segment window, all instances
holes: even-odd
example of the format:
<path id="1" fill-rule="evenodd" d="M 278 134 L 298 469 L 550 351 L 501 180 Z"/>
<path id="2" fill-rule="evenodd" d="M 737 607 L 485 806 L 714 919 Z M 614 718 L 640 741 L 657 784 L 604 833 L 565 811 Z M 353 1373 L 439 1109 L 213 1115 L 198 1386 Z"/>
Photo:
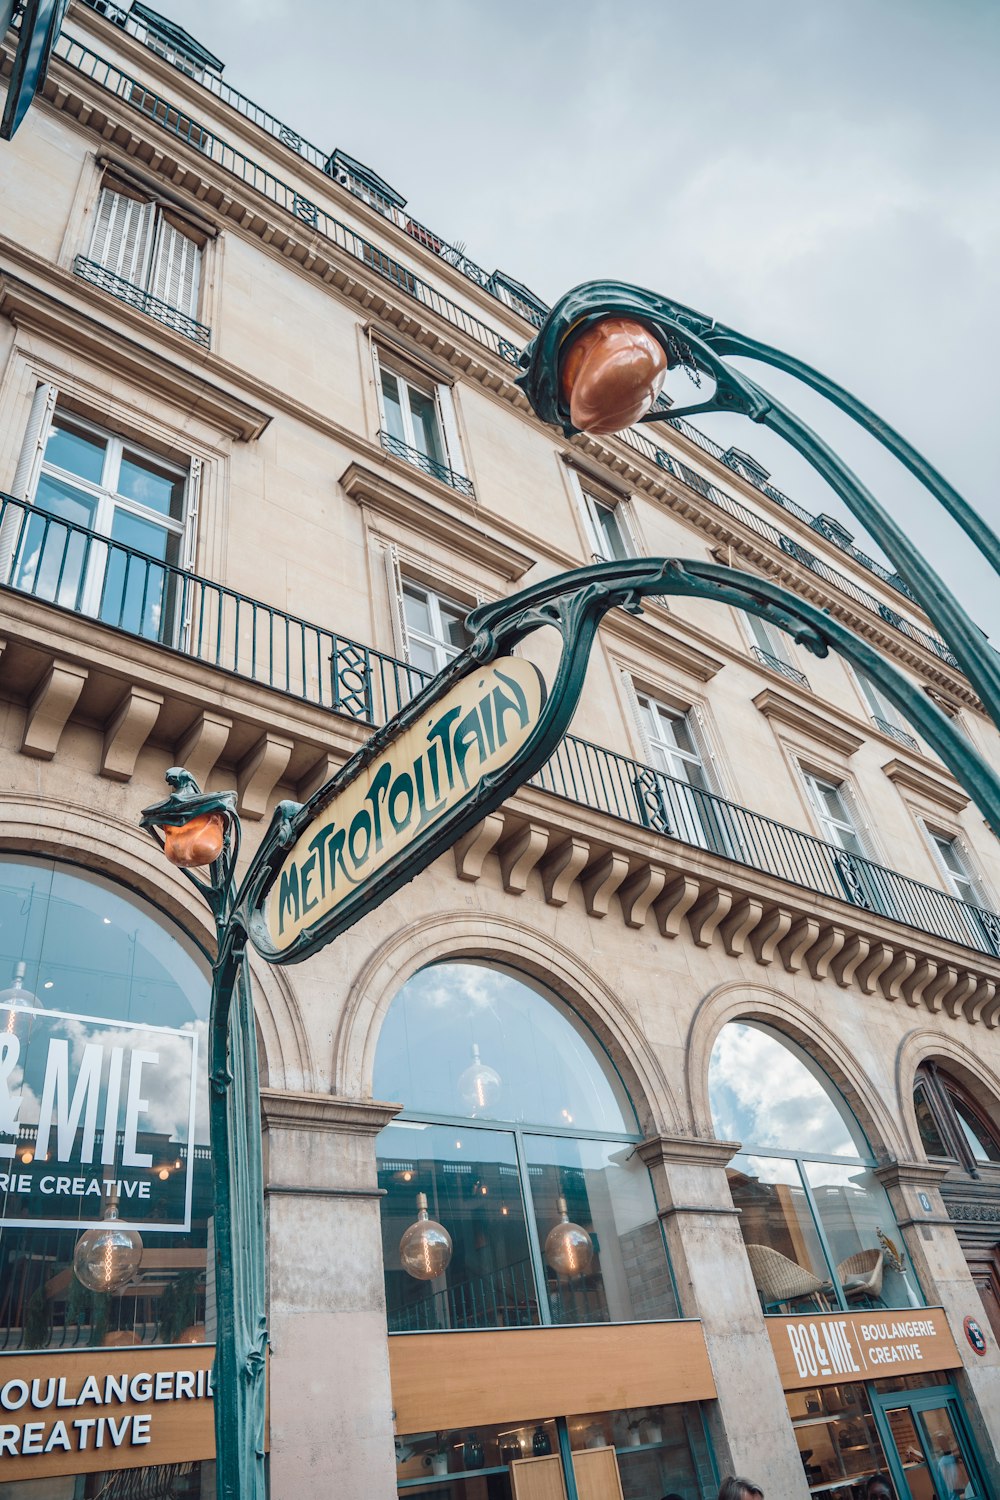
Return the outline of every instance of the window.
<path id="1" fill-rule="evenodd" d="M 744 1143 L 727 1172 L 755 1283 L 765 1312 L 864 1307 L 918 1307 L 922 1302 L 916 1279 L 907 1262 L 888 1197 L 874 1175 L 875 1161 L 859 1125 L 834 1085 L 803 1050 L 775 1031 L 761 1025 L 736 1022 L 724 1026 L 713 1049 L 709 1077 L 711 1107 L 716 1137 Z"/>
<path id="2" fill-rule="evenodd" d="M 32 505 L 24 514 L 12 561 L 12 585 L 38 597 L 154 640 L 176 645 L 179 629 L 179 571 L 184 559 L 186 525 L 193 516 L 191 497 L 198 468 L 186 471 L 52 404 L 55 392 L 43 385 L 36 393 L 30 432 L 26 440 L 26 453 L 36 448 L 40 461 L 27 486 Z"/>
<path id="3" fill-rule="evenodd" d="M 207 344 L 208 329 L 197 323 L 202 247 L 191 227 L 177 211 L 145 198 L 123 184 L 102 187 L 88 257 L 77 261 L 77 273 L 194 339 Z"/>
<path id="4" fill-rule="evenodd" d="M 931 847 L 950 893 L 963 901 L 978 907 L 987 907 L 989 902 L 973 869 L 970 857 L 958 836 L 938 832 L 929 826 L 923 825 Z"/>
<path id="5" fill-rule="evenodd" d="M 856 819 L 849 788 L 845 782 L 837 782 L 810 772 L 803 772 L 806 788 L 825 840 L 847 853 L 865 857 L 868 852 L 863 842 Z"/>
<path id="6" fill-rule="evenodd" d="M 636 793 L 641 820 L 663 833 L 735 858 L 741 858 L 739 832 L 731 805 L 715 795 L 714 776 L 710 776 L 711 752 L 696 708 L 684 710 L 668 706 L 644 693 L 636 693 L 635 700 L 643 740 L 653 768 L 662 775 L 641 771 L 637 775 Z"/>
<path id="7" fill-rule="evenodd" d="M 431 675 L 440 671 L 471 642 L 472 637 L 464 624 L 468 609 L 404 577 L 401 581 L 408 661 L 414 666 Z"/>
<path id="8" fill-rule="evenodd" d="M 892 703 L 875 682 L 866 674 L 855 666 L 853 670 L 862 696 L 874 724 L 886 734 L 913 749 L 918 749 L 917 742 L 907 730 L 901 715 Z"/>
<path id="9" fill-rule="evenodd" d="M 741 615 L 750 640 L 753 653 L 763 665 L 787 678 L 809 688 L 807 677 L 793 664 L 786 634 L 758 615 L 745 611 Z"/>
<path id="10" fill-rule="evenodd" d="M 921 1143 L 927 1155 L 958 1161 L 971 1175 L 979 1175 L 978 1168 L 985 1163 L 1000 1163 L 1000 1134 L 987 1118 L 981 1108 L 958 1082 L 931 1061 L 919 1068 L 914 1090 L 914 1106 Z"/>
<path id="11" fill-rule="evenodd" d="M 487 963 L 433 964 L 407 981 L 387 1014 L 377 1049 L 374 1086 L 377 1095 L 405 1101 L 404 1111 L 378 1138 L 386 1296 L 390 1331 L 402 1331 L 643 1320 L 678 1316 L 676 1299 L 648 1171 L 633 1147 L 642 1138 L 622 1082 L 595 1039 L 567 1008 L 525 978 Z M 450 1253 L 417 1262 L 403 1241 L 424 1207 L 450 1238 Z"/>
<path id="12" fill-rule="evenodd" d="M 581 491 L 587 530 L 595 561 L 609 561 L 622 560 L 635 555 L 635 549 L 628 530 L 621 504 L 611 505 L 597 499 L 586 491 Z"/>
<path id="13" fill-rule="evenodd" d="M 380 440 L 387 451 L 471 497 L 474 492 L 470 481 L 465 477 L 452 396 L 450 388 L 392 366 L 373 348 L 380 417 Z"/>
<path id="14" fill-rule="evenodd" d="M 654 763 L 669 775 L 703 790 L 710 790 L 691 710 L 683 711 L 671 708 L 644 694 L 638 694 L 637 699 L 646 738 Z"/>

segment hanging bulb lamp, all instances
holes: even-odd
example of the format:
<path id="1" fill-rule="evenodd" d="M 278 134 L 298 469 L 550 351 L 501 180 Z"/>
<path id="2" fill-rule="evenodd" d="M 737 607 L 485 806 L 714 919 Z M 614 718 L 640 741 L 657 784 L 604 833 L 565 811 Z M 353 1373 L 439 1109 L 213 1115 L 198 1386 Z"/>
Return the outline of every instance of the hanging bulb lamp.
<path id="1" fill-rule="evenodd" d="M 429 1218 L 427 1206 L 427 1195 L 421 1192 L 417 1196 L 418 1219 L 405 1230 L 399 1244 L 400 1259 L 404 1270 L 414 1278 L 423 1281 L 430 1281 L 443 1273 L 449 1264 L 452 1254 L 452 1240 L 447 1230 L 439 1223 Z"/>
<path id="2" fill-rule="evenodd" d="M 7 1009 L 8 1013 L 4 1025 L 7 1032 L 12 1033 L 15 1028 L 16 1011 L 37 1008 L 40 1003 L 36 995 L 24 988 L 26 964 L 22 959 L 14 965 L 11 984 L 0 992 L 0 1008 Z"/>
<path id="3" fill-rule="evenodd" d="M 119 1225 L 117 1208 L 112 1206 L 106 1211 L 104 1224 L 83 1233 L 76 1244 L 73 1265 L 74 1273 L 81 1284 L 90 1291 L 97 1293 L 117 1292 L 133 1279 L 139 1267 L 143 1252 L 142 1240 L 138 1232 Z"/>
<path id="4" fill-rule="evenodd" d="M 544 1251 L 545 1260 L 558 1275 L 569 1277 L 584 1274 L 589 1269 L 593 1255 L 593 1245 L 590 1235 L 580 1226 L 569 1221 L 566 1199 L 561 1196 L 558 1200 L 560 1220 L 549 1232 L 545 1240 Z"/>
<path id="5" fill-rule="evenodd" d="M 499 1096 L 502 1084 L 500 1076 L 494 1069 L 481 1061 L 479 1047 L 473 1043 L 472 1052 L 473 1062 L 460 1076 L 458 1082 L 459 1093 L 463 1101 L 473 1113 L 479 1113 L 491 1106 Z"/>

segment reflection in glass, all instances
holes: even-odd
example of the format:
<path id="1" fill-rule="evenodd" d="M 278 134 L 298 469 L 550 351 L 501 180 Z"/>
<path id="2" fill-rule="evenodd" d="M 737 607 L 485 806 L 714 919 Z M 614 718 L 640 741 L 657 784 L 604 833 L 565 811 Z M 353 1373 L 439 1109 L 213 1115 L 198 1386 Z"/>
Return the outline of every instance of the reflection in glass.
<path id="1" fill-rule="evenodd" d="M 556 1268 L 545 1253 L 546 1287 L 550 1315 L 554 1323 L 618 1322 L 677 1317 L 678 1311 L 648 1171 L 631 1145 L 527 1135 L 524 1142 L 533 1210 L 540 1242 L 546 1245 L 553 1226 L 561 1223 L 564 1211 L 571 1224 L 580 1227 L 590 1239 L 591 1255 L 579 1257 L 579 1270 Z"/>
<path id="2" fill-rule="evenodd" d="M 477 1117 L 610 1132 L 635 1133 L 635 1118 L 619 1079 L 595 1057 L 593 1039 L 568 1010 L 537 991 L 526 979 L 483 964 L 444 963 L 425 968 L 410 979 L 393 1002 L 383 1026 L 376 1059 L 374 1085 L 376 1098 L 404 1101 L 408 1113 L 428 1112 L 468 1116 L 474 1107 Z M 482 1108 L 463 1099 L 463 1082 L 475 1045 L 504 1084 Z"/>
<path id="3" fill-rule="evenodd" d="M 69 522 L 88 528 L 93 527 L 97 504 L 95 498 L 56 478 L 43 474 L 38 481 L 33 512 L 28 513 L 14 570 L 14 586 L 44 600 L 72 609 L 80 608 L 91 544 L 88 537 L 59 522 Z"/>
<path id="4" fill-rule="evenodd" d="M 754 1282 L 766 1312 L 790 1312 L 828 1307 L 834 1290 L 796 1162 L 785 1159 L 747 1156 L 737 1155 L 727 1172 L 734 1203 L 740 1212 L 740 1221 Z"/>
<path id="5" fill-rule="evenodd" d="M 716 1492 L 705 1433 L 696 1408 L 690 1405 L 672 1405 L 572 1416 L 568 1420 L 571 1447 L 575 1455 L 597 1448 L 614 1448 L 624 1500 L 658 1500 L 661 1495 L 677 1494 L 694 1497 Z M 577 1479 L 586 1473 L 585 1461 L 578 1464 Z"/>
<path id="6" fill-rule="evenodd" d="M 6 1085 L 20 1093 L 16 1135 L 0 1126 L 0 1145 L 14 1154 L 0 1156 L 0 1175 L 8 1179 L 0 1194 L 0 1350 L 169 1342 L 206 1320 L 205 1248 L 211 1197 L 204 1042 L 209 995 L 206 965 L 184 936 L 119 886 L 94 875 L 43 860 L 0 859 L 0 983 L 30 1002 L 0 1010 L 0 1040 L 19 1053 Z M 72 1270 L 80 1236 L 112 1206 L 141 1232 L 142 1260 L 125 1285 L 107 1292 L 84 1284 Z M 47 1074 L 64 1047 L 68 1081 L 78 1086 L 85 1057 L 92 1059 L 75 1130 L 60 1125 L 58 1109 L 41 1112 Z M 141 1065 L 142 1105 L 132 1137 L 121 1123 L 132 1069 Z M 120 1081 L 118 1122 L 109 1133 L 105 1129 L 116 1076 Z M 84 1195 L 58 1187 L 81 1179 Z M 194 1135 L 190 1133 L 192 1067 L 194 1080 Z M 190 1232 L 183 1230 L 190 1200 Z"/>
<path id="7" fill-rule="evenodd" d="M 496 1132 L 397 1122 L 382 1132 L 377 1143 L 379 1186 L 383 1189 L 382 1228 L 389 1331 L 529 1325 L 540 1322 L 533 1278 L 513 1138 Z M 445 1228 L 452 1240 L 452 1255 L 442 1274 L 430 1280 L 415 1280 L 400 1260 L 400 1241 L 413 1223 L 416 1194 L 426 1195 L 430 1217 Z"/>
<path id="8" fill-rule="evenodd" d="M 887 1195 L 869 1168 L 807 1162 L 804 1169 L 847 1303 L 853 1307 L 886 1306 L 890 1307 L 921 1306 L 921 1301 L 901 1248 L 902 1244 Z M 887 1252 L 879 1237 L 879 1230 L 896 1247 L 896 1257 Z M 904 1268 L 901 1272 L 894 1262 L 901 1262 Z"/>
<path id="9" fill-rule="evenodd" d="M 429 1218 L 426 1193 L 417 1193 L 417 1219 L 401 1236 L 399 1248 L 400 1261 L 404 1270 L 417 1280 L 430 1281 L 443 1274 L 449 1264 L 452 1253 L 451 1237 L 442 1225 Z"/>
<path id="10" fill-rule="evenodd" d="M 949 1157 L 953 1154 L 946 1145 L 929 1100 L 923 1087 L 919 1086 L 914 1091 L 913 1101 L 918 1129 L 922 1146 L 929 1157 Z"/>

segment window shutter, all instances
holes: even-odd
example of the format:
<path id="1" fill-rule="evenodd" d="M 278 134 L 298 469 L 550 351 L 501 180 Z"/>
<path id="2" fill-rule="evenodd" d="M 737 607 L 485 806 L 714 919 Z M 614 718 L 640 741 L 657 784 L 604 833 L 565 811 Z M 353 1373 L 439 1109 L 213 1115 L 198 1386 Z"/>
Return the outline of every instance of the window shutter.
<path id="1" fill-rule="evenodd" d="M 161 215 L 157 236 L 153 268 L 149 289 L 160 301 L 192 318 L 197 314 L 201 248 L 190 237 Z"/>
<path id="2" fill-rule="evenodd" d="M 639 703 L 634 681 L 630 673 L 622 670 L 621 677 L 625 698 L 628 705 L 641 755 L 648 762 L 652 763 L 652 752 L 647 729 L 642 710 Z"/>
<path id="3" fill-rule="evenodd" d="M 391 543 L 385 548 L 384 557 L 386 567 L 390 612 L 393 635 L 394 650 L 397 657 L 409 663 L 410 657 L 405 617 L 405 606 L 400 566 L 397 548 Z"/>
<path id="4" fill-rule="evenodd" d="M 955 838 L 955 842 L 960 852 L 962 862 L 971 881 L 975 895 L 975 900 L 977 904 L 992 911 L 996 908 L 981 872 L 981 868 L 977 859 L 971 848 L 962 835 L 958 834 Z"/>
<path id="5" fill-rule="evenodd" d="M 131 284 L 146 287 L 153 232 L 155 209 L 151 203 L 105 187 L 101 193 L 91 244 L 90 259 Z"/>
<path id="6" fill-rule="evenodd" d="M 845 779 L 841 784 L 840 788 L 860 842 L 868 858 L 876 862 L 881 862 L 880 850 L 873 830 L 865 815 L 859 799 L 851 782 Z"/>
<path id="7" fill-rule="evenodd" d="M 618 522 L 626 548 L 630 556 L 637 557 L 642 555 L 639 545 L 634 509 L 631 500 L 621 500 L 615 508 L 615 516 Z M 660 604 L 666 604 L 666 599 L 660 599 Z"/>
<path id="8" fill-rule="evenodd" d="M 33 499 L 57 398 L 57 388 L 51 383 L 39 383 L 33 395 L 28 420 L 17 465 L 11 487 L 11 492 L 17 499 L 26 500 Z"/>
<path id="9" fill-rule="evenodd" d="M 369 338 L 373 368 L 375 388 L 379 420 L 379 429 L 384 432 L 387 430 L 378 346 Z"/>
<path id="10" fill-rule="evenodd" d="M 202 461 L 198 458 L 192 458 L 186 487 L 185 502 L 185 528 L 181 556 L 181 566 L 185 569 L 194 569 L 197 547 L 197 528 L 200 500 L 200 491 L 202 475 Z"/>
<path id="11" fill-rule="evenodd" d="M 567 469 L 569 481 L 583 525 L 591 558 L 597 561 L 604 561 L 604 550 L 594 516 L 590 499 L 584 491 L 577 473 L 571 465 Z"/>
<path id="12" fill-rule="evenodd" d="M 713 747 L 712 740 L 703 711 L 698 705 L 693 705 L 685 715 L 711 790 L 722 796 L 726 796 L 726 784 L 721 772 L 721 767 Z"/>
<path id="13" fill-rule="evenodd" d="M 463 459 L 452 390 L 448 385 L 441 384 L 436 387 L 437 404 L 448 464 L 452 471 L 463 477 L 467 477 Z"/>

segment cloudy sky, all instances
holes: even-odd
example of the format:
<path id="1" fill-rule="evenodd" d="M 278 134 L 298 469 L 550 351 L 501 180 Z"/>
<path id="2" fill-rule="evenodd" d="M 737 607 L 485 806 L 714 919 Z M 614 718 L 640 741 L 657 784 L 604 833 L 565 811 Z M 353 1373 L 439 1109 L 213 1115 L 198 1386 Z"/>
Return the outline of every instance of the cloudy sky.
<path id="1" fill-rule="evenodd" d="M 551 300 L 577 281 L 608 275 L 645 284 L 815 362 L 898 426 L 999 527 L 996 474 L 998 380 L 990 356 L 1000 322 L 1000 7 L 991 0 L 793 0 L 635 1 L 626 7 L 599 0 L 508 0 L 503 6 L 466 0 L 325 5 L 312 0 L 158 0 L 159 6 L 226 61 L 225 77 L 324 149 L 338 147 L 367 163 L 407 197 L 410 211 L 490 270 L 499 266 Z M 906 522 L 995 641 L 1000 639 L 1000 594 L 967 544 L 921 501 L 920 492 L 815 402 L 800 401 L 800 409 L 841 447 L 872 487 Z M 715 419 L 709 430 L 758 454 L 780 486 L 814 509 L 839 509 L 808 469 L 760 430 Z M 781 394 L 789 390 L 760 368 L 759 376 Z"/>

